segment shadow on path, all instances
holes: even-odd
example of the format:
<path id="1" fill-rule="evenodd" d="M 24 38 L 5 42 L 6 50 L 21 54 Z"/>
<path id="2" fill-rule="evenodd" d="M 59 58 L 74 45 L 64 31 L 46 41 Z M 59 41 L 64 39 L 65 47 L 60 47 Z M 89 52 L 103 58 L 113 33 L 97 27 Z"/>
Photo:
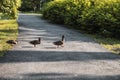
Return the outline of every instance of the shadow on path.
<path id="1" fill-rule="evenodd" d="M 115 55 L 115 54 L 104 52 L 74 52 L 68 51 L 70 52 L 66 51 L 68 52 L 62 51 L 10 51 L 2 58 L 0 58 L 0 63 L 6 63 L 10 62 L 8 63 L 17 62 L 47 62 L 62 61 L 82 61 L 97 60 L 120 60 L 120 56 Z"/>
<path id="2" fill-rule="evenodd" d="M 110 75 L 106 76 L 92 75 L 76 75 L 72 74 L 58 73 L 34 73 L 36 74 L 31 73 L 29 74 L 20 74 L 19 77 L 11 78 L 0 78 L 0 80 L 120 80 L 120 75 L 116 75 L 112 76 Z"/>

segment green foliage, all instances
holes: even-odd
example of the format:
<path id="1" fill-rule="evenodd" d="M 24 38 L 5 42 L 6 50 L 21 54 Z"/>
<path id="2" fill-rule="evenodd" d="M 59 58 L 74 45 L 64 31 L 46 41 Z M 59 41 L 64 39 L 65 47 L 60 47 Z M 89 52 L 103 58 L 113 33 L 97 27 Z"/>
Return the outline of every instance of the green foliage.
<path id="1" fill-rule="evenodd" d="M 91 37 L 97 42 L 106 48 L 114 53 L 119 54 L 120 54 L 120 40 L 113 38 L 108 38 L 98 35 L 86 35 L 90 37 Z"/>
<path id="2" fill-rule="evenodd" d="M 44 6 L 42 11 L 43 13 L 43 17 L 57 23 L 61 23 L 69 25 L 76 26 L 73 28 L 75 28 L 86 31 L 86 32 L 91 33 L 97 33 L 105 36 L 106 37 L 115 37 L 120 38 L 120 20 L 120 0 L 55 0 L 53 1 L 48 3 Z"/>
<path id="3" fill-rule="evenodd" d="M 64 2 L 59 1 L 61 2 L 55 1 L 57 2 L 51 2 L 45 5 L 47 7 L 44 7 L 43 15 L 44 13 L 43 17 L 44 15 L 44 17 L 56 22 L 57 23 L 63 23 L 64 19 L 63 13 L 64 15 L 65 11 L 64 13 L 65 9 L 65 4 L 62 3 Z M 62 4 L 64 5 L 61 5 Z"/>
<path id="4" fill-rule="evenodd" d="M 20 6 L 21 0 L 1 0 L 0 3 L 0 10 L 4 15 L 5 16 L 6 16 L 11 19 L 16 19 L 18 15 L 17 16 L 18 11 L 17 10 Z"/>

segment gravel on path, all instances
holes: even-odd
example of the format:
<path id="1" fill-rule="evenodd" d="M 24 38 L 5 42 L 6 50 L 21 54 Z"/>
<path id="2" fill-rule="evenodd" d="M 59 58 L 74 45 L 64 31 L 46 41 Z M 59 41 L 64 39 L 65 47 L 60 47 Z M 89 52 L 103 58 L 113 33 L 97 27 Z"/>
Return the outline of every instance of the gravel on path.
<path id="1" fill-rule="evenodd" d="M 49 23 L 39 17 L 41 15 L 20 14 L 18 19 L 19 25 L 19 30 L 18 43 L 12 50 L 8 51 L 4 57 L 0 59 L 0 80 L 120 80 L 120 56 L 118 55 L 113 54 L 107 50 L 91 39 L 87 37 L 82 34 L 66 28 L 59 25 Z M 65 42 L 64 47 L 55 49 L 56 46 L 52 44 L 55 41 L 60 40 L 62 35 L 65 35 Z M 33 45 L 29 44 L 29 41 L 38 39 L 40 36 L 42 40 L 42 43 L 36 47 L 33 47 Z"/>

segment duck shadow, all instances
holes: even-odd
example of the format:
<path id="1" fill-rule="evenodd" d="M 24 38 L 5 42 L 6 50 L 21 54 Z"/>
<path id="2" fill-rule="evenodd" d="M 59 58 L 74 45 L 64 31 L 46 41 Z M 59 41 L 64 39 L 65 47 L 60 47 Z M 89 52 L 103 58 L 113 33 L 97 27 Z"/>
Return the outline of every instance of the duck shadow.
<path id="1" fill-rule="evenodd" d="M 50 49 L 58 49 L 55 47 L 45 47 L 43 48 Z"/>
<path id="2" fill-rule="evenodd" d="M 22 46 L 22 48 L 35 48 L 32 46 Z"/>

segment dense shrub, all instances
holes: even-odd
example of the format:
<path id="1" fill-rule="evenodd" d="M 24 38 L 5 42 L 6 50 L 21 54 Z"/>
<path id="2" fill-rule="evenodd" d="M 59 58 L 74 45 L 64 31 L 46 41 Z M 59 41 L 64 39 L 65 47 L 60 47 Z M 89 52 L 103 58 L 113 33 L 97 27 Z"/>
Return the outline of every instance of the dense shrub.
<path id="1" fill-rule="evenodd" d="M 10 19 L 16 19 L 18 16 L 18 10 L 16 10 L 20 7 L 21 1 L 22 0 L 0 0 L 0 13 L 3 13 L 3 16 L 8 17 Z"/>
<path id="2" fill-rule="evenodd" d="M 45 4 L 44 11 L 43 12 L 44 16 L 43 14 L 44 18 L 50 19 L 51 21 L 55 21 L 57 23 L 63 23 L 63 21 L 64 19 L 62 14 L 64 14 L 65 5 L 63 4 L 64 5 L 60 5 L 62 4 L 61 0 L 60 2 L 56 1 L 58 2 L 51 2 L 47 4 Z"/>
<path id="3" fill-rule="evenodd" d="M 107 36 L 112 37 L 118 37 L 119 39 L 120 35 L 119 36 L 120 32 L 120 0 L 55 0 L 53 1 L 48 3 L 44 6 L 42 11 L 43 13 L 43 17 L 57 23 L 60 23 L 74 26 L 74 28 L 80 29 L 85 31 L 89 33 L 98 33 L 103 35 L 107 37 Z"/>

